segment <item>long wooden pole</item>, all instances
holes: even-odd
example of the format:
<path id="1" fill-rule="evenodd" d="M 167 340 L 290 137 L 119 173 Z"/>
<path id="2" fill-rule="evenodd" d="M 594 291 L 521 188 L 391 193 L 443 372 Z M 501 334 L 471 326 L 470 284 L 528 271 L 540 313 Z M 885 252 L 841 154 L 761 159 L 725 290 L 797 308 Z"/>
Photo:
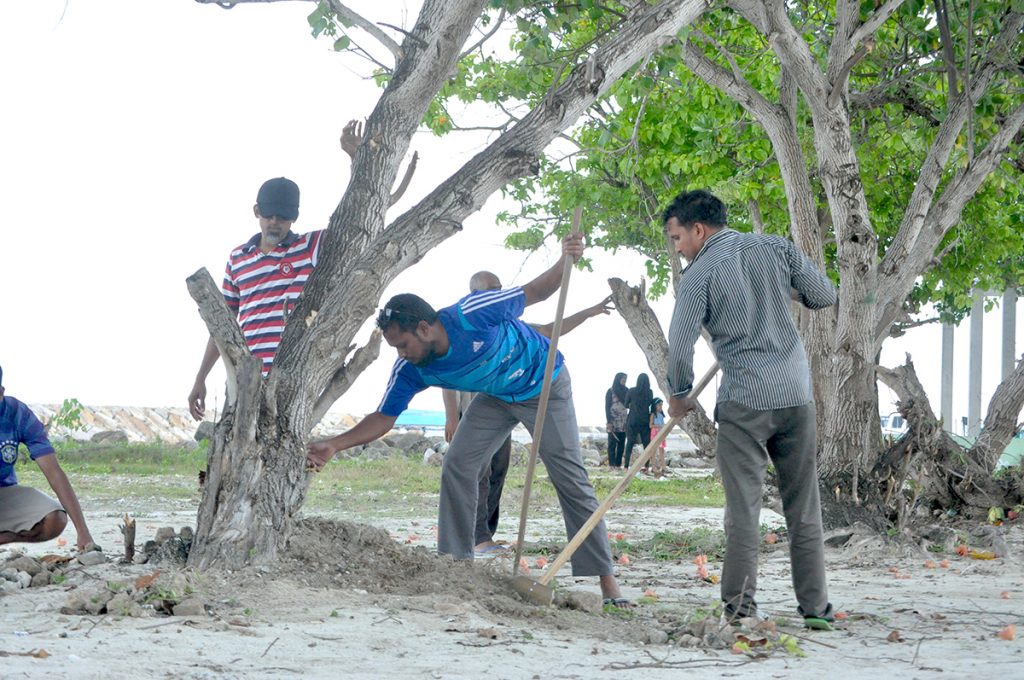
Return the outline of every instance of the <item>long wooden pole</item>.
<path id="1" fill-rule="evenodd" d="M 559 554 L 539 580 L 542 585 L 548 585 L 558 572 L 590 534 L 614 503 L 621 495 L 638 472 L 648 461 L 673 428 L 680 422 L 681 418 L 672 417 L 645 449 L 641 456 L 632 464 L 625 475 L 613 489 L 609 495 Z M 688 395 L 696 399 L 716 373 L 719 367 L 717 361 Z"/>
<path id="2" fill-rule="evenodd" d="M 569 281 L 573 263 L 572 258 L 566 258 L 564 263 L 556 312 L 551 334 L 545 367 L 542 390 L 539 399 L 536 419 L 533 432 L 531 450 L 528 462 L 522 500 L 522 504 L 513 567 L 513 575 L 518 574 L 524 541 L 526 522 L 535 468 L 539 453 L 539 447 L 547 410 L 555 361 L 557 356 L 557 346 L 562 324 Z M 579 235 L 582 218 L 582 207 L 577 207 L 574 212 L 571 230 L 573 235 Z"/>

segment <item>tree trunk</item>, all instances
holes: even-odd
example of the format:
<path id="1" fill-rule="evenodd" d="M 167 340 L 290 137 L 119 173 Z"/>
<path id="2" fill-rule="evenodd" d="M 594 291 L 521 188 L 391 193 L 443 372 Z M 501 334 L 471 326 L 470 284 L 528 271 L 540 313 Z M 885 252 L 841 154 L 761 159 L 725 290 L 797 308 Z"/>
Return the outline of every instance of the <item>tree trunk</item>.
<path id="1" fill-rule="evenodd" d="M 994 470 L 999 459 L 1015 434 L 1021 427 L 1020 418 L 1024 401 L 1024 356 L 1015 370 L 1000 383 L 989 403 L 982 431 L 968 454 L 971 459 L 978 460 L 985 470 Z"/>
<path id="2" fill-rule="evenodd" d="M 653 311 L 648 304 L 642 287 L 631 287 L 619 278 L 613 278 L 608 280 L 611 288 L 616 309 L 626 322 L 629 329 L 644 355 L 659 387 L 664 395 L 672 392 L 667 383 L 667 360 L 669 347 L 663 331 Z M 681 426 L 703 455 L 712 455 L 718 434 L 714 424 L 707 416 L 702 407 L 697 409 L 682 419 Z"/>

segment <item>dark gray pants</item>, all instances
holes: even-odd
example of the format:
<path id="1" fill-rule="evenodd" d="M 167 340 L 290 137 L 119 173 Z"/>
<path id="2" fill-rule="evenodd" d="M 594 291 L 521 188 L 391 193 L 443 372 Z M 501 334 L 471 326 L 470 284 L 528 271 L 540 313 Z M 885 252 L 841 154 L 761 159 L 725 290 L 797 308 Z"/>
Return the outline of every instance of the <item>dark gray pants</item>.
<path id="1" fill-rule="evenodd" d="M 509 435 L 492 457 L 489 465 L 485 466 L 483 474 L 479 481 L 475 536 L 475 544 L 492 541 L 497 528 L 500 512 L 500 501 L 510 462 L 511 446 L 511 438 Z"/>
<path id="2" fill-rule="evenodd" d="M 792 580 L 801 615 L 831 618 L 832 611 L 827 592 L 819 492 L 816 470 L 816 425 L 814 404 L 767 411 L 756 411 L 734 402 L 723 402 L 716 406 L 716 419 L 719 424 L 716 454 L 726 497 L 725 521 L 726 549 L 721 586 L 721 597 L 728 616 L 747 616 L 756 614 L 757 562 L 761 539 L 759 525 L 763 486 L 769 458 L 775 468 L 789 537 Z"/>
<path id="3" fill-rule="evenodd" d="M 479 394 L 467 409 L 444 457 L 441 482 L 438 529 L 438 551 L 458 559 L 473 558 L 479 478 L 494 452 L 519 421 L 532 433 L 537 413 L 538 399 L 510 404 L 485 394 Z M 571 384 L 567 369 L 563 366 L 551 389 L 539 453 L 558 496 L 568 537 L 572 537 L 599 506 L 582 461 Z M 605 524 L 602 520 L 572 557 L 573 575 L 578 576 L 610 575 L 614 572 Z"/>

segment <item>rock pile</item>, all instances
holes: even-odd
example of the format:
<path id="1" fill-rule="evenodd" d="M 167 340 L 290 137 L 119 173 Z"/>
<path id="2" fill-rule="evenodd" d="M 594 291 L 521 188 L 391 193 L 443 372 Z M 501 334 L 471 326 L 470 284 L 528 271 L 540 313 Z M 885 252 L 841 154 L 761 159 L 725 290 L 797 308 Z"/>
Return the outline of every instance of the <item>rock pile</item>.
<path id="1" fill-rule="evenodd" d="M 14 550 L 2 550 L 0 554 L 0 593 L 34 587 L 40 587 L 64 581 L 64 572 L 71 568 L 81 566 L 92 566 L 108 561 L 103 552 L 93 551 L 83 553 L 76 557 L 69 556 L 49 555 L 38 558 L 28 556 Z"/>

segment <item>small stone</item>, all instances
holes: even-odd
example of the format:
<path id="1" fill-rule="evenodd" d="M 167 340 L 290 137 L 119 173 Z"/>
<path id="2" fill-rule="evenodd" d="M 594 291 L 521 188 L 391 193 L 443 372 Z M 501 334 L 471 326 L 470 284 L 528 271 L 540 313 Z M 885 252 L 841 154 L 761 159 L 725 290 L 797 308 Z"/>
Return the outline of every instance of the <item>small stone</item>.
<path id="1" fill-rule="evenodd" d="M 194 531 L 192 527 L 188 526 L 180 527 L 179 536 L 183 542 L 184 541 L 189 542 L 193 540 L 194 536 Z"/>
<path id="2" fill-rule="evenodd" d="M 107 604 L 115 595 L 107 590 L 103 590 L 86 595 L 86 599 L 84 603 L 84 610 L 91 615 L 97 615 L 104 612 L 107 608 Z"/>
<path id="3" fill-rule="evenodd" d="M 185 617 L 192 616 L 206 616 L 206 612 L 204 604 L 199 598 L 188 598 L 174 605 L 172 609 L 173 615 Z"/>
<path id="4" fill-rule="evenodd" d="M 155 541 L 159 546 L 168 540 L 176 536 L 175 530 L 171 527 L 162 527 L 156 530 Z"/>
<path id="5" fill-rule="evenodd" d="M 20 588 L 26 588 L 30 587 L 32 580 L 32 576 L 28 573 L 24 571 L 19 571 L 17 575 L 16 581 L 19 585 Z"/>
<path id="6" fill-rule="evenodd" d="M 193 436 L 195 441 L 200 442 L 208 439 L 212 439 L 215 429 L 216 424 L 211 421 L 203 421 L 199 423 Z"/>
<path id="7" fill-rule="evenodd" d="M 77 557 L 77 561 L 84 566 L 94 566 L 105 563 L 107 560 L 106 556 L 101 552 L 97 551 L 93 551 L 81 554 Z"/>
<path id="8" fill-rule="evenodd" d="M 668 633 L 666 631 L 659 629 L 651 629 L 647 631 L 647 644 L 664 644 L 668 641 L 669 637 Z"/>
<path id="9" fill-rule="evenodd" d="M 128 594 L 124 592 L 119 592 L 107 602 L 107 613 L 112 615 L 121 616 L 130 616 L 132 608 L 137 605 L 133 602 Z"/>
<path id="10" fill-rule="evenodd" d="M 603 599 L 599 593 L 584 591 L 570 591 L 565 593 L 564 597 L 560 602 L 556 602 L 560 607 L 597 614 L 603 612 Z"/>
<path id="11" fill-rule="evenodd" d="M 0 592 L 6 592 L 20 590 L 21 588 L 20 584 L 15 581 L 10 581 L 5 579 L 0 581 Z"/>
<path id="12" fill-rule="evenodd" d="M 18 570 L 10 567 L 6 567 L 0 571 L 0 578 L 9 581 L 16 581 L 17 579 Z"/>
<path id="13" fill-rule="evenodd" d="M 9 568 L 28 573 L 29 575 L 34 576 L 45 569 L 37 560 L 27 556 L 19 556 L 4 565 L 5 569 Z"/>
<path id="14" fill-rule="evenodd" d="M 51 583 L 51 576 L 50 572 L 43 570 L 33 576 L 29 587 L 40 587 L 48 585 Z"/>

